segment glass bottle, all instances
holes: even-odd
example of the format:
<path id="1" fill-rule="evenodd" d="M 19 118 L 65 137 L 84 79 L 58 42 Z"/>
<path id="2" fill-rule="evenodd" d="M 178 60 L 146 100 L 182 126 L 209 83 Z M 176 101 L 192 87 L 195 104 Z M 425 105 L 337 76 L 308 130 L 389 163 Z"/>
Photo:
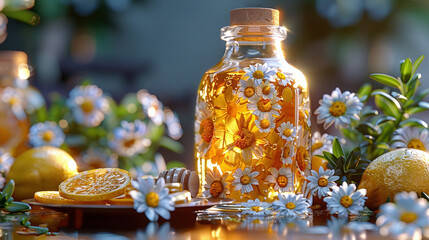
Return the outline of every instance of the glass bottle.
<path id="1" fill-rule="evenodd" d="M 240 201 L 245 201 L 257 198 L 261 201 L 273 201 L 279 192 L 301 192 L 311 168 L 310 145 L 310 106 L 307 83 L 304 75 L 285 60 L 281 42 L 286 39 L 287 29 L 279 25 L 279 11 L 260 7 L 231 10 L 231 25 L 221 29 L 221 39 L 226 41 L 226 51 L 219 63 L 205 73 L 201 81 L 196 102 L 195 141 L 195 154 L 203 195 L 216 198 L 227 197 Z"/>
<path id="2" fill-rule="evenodd" d="M 1 51 L 0 54 L 0 133 L 0 149 L 10 153 L 15 156 L 27 149 L 26 144 L 29 128 L 29 121 L 25 112 L 26 100 L 28 96 L 27 92 L 16 86 L 18 85 L 27 84 L 27 79 L 29 76 L 29 69 L 27 63 L 27 57 L 26 53 L 18 51 Z"/>

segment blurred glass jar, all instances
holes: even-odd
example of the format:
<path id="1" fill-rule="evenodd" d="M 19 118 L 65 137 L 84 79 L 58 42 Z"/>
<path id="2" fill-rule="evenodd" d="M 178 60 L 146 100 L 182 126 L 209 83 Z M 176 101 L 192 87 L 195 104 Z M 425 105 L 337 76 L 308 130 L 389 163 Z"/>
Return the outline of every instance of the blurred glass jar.
<path id="1" fill-rule="evenodd" d="M 262 201 L 273 201 L 279 192 L 300 192 L 311 169 L 310 144 L 310 104 L 307 83 L 304 75 L 285 60 L 281 44 L 282 40 L 286 39 L 287 29 L 279 25 L 279 12 L 273 9 L 257 8 L 231 10 L 231 25 L 221 29 L 221 39 L 226 41 L 226 51 L 220 62 L 204 74 L 199 87 L 196 103 L 195 142 L 195 153 L 203 194 L 209 197 L 229 197 L 239 201 L 258 198 Z"/>
<path id="2" fill-rule="evenodd" d="M 26 108 L 33 104 L 27 104 L 29 98 L 36 91 L 36 94 L 40 94 L 37 90 L 32 89 L 28 87 L 28 78 L 30 75 L 30 70 L 27 64 L 27 57 L 26 53 L 18 51 L 1 51 L 0 54 L 0 133 L 0 148 L 1 148 L 15 156 L 26 149 L 26 144 L 29 128 L 29 120 L 26 113 Z"/>

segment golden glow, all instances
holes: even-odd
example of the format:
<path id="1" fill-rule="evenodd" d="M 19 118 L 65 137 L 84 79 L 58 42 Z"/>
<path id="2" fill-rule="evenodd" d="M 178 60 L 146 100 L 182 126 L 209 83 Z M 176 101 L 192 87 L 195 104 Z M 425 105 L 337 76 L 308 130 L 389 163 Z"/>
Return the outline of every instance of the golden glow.
<path id="1" fill-rule="evenodd" d="M 28 67 L 28 65 L 24 64 L 23 64 L 19 66 L 18 73 L 18 78 L 22 80 L 28 79 L 30 76 L 30 71 Z"/>

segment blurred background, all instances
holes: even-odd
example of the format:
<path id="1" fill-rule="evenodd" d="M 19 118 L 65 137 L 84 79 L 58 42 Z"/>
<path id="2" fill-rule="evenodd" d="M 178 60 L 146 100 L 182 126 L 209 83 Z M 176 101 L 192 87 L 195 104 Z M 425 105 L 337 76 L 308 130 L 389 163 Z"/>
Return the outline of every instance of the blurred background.
<path id="1" fill-rule="evenodd" d="M 35 69 L 31 84 L 37 87 L 46 97 L 53 91 L 66 95 L 75 86 L 83 81 L 91 81 L 119 101 L 126 93 L 146 89 L 178 114 L 184 134 L 180 141 L 186 147 L 183 154 L 165 153 L 166 160 L 177 160 L 185 162 L 189 168 L 194 168 L 193 152 L 194 122 L 194 110 L 196 93 L 202 74 L 221 59 L 225 46 L 219 35 L 220 28 L 229 25 L 229 10 L 242 7 L 266 7 L 279 9 L 281 13 L 281 23 L 290 30 L 284 45 L 287 60 L 305 73 L 309 84 L 313 110 L 317 109 L 319 99 L 337 87 L 343 90 L 356 91 L 363 82 L 374 82 L 368 78 L 369 73 L 380 72 L 398 76 L 400 60 L 409 57 L 414 60 L 421 55 L 429 56 L 429 1 L 405 0 L 309 0 L 292 1 L 272 0 L 222 0 L 212 1 L 184 0 L 180 1 L 166 0 L 36 0 L 32 11 L 40 15 L 40 23 L 34 26 L 12 19 L 2 19 L 0 28 L 7 28 L 7 37 L 0 46 L 0 50 L 24 50 L 29 56 L 29 63 Z M 429 75 L 429 60 L 425 59 L 420 68 L 424 84 L 429 85 L 424 79 Z M 313 124 L 313 132 L 321 127 Z"/>

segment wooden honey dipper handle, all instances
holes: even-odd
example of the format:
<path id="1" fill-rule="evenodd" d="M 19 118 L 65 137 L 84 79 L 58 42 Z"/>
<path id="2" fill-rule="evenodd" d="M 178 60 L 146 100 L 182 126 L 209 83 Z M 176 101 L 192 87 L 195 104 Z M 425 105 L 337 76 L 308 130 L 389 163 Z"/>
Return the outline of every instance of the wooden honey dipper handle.
<path id="1" fill-rule="evenodd" d="M 198 195 L 199 187 L 199 177 L 196 171 L 186 170 L 188 169 L 182 168 L 174 168 L 169 170 L 163 171 L 160 173 L 158 178 L 164 178 L 165 182 L 168 183 L 181 183 L 182 185 L 183 190 L 188 190 L 191 194 L 192 198 L 196 197 Z"/>

